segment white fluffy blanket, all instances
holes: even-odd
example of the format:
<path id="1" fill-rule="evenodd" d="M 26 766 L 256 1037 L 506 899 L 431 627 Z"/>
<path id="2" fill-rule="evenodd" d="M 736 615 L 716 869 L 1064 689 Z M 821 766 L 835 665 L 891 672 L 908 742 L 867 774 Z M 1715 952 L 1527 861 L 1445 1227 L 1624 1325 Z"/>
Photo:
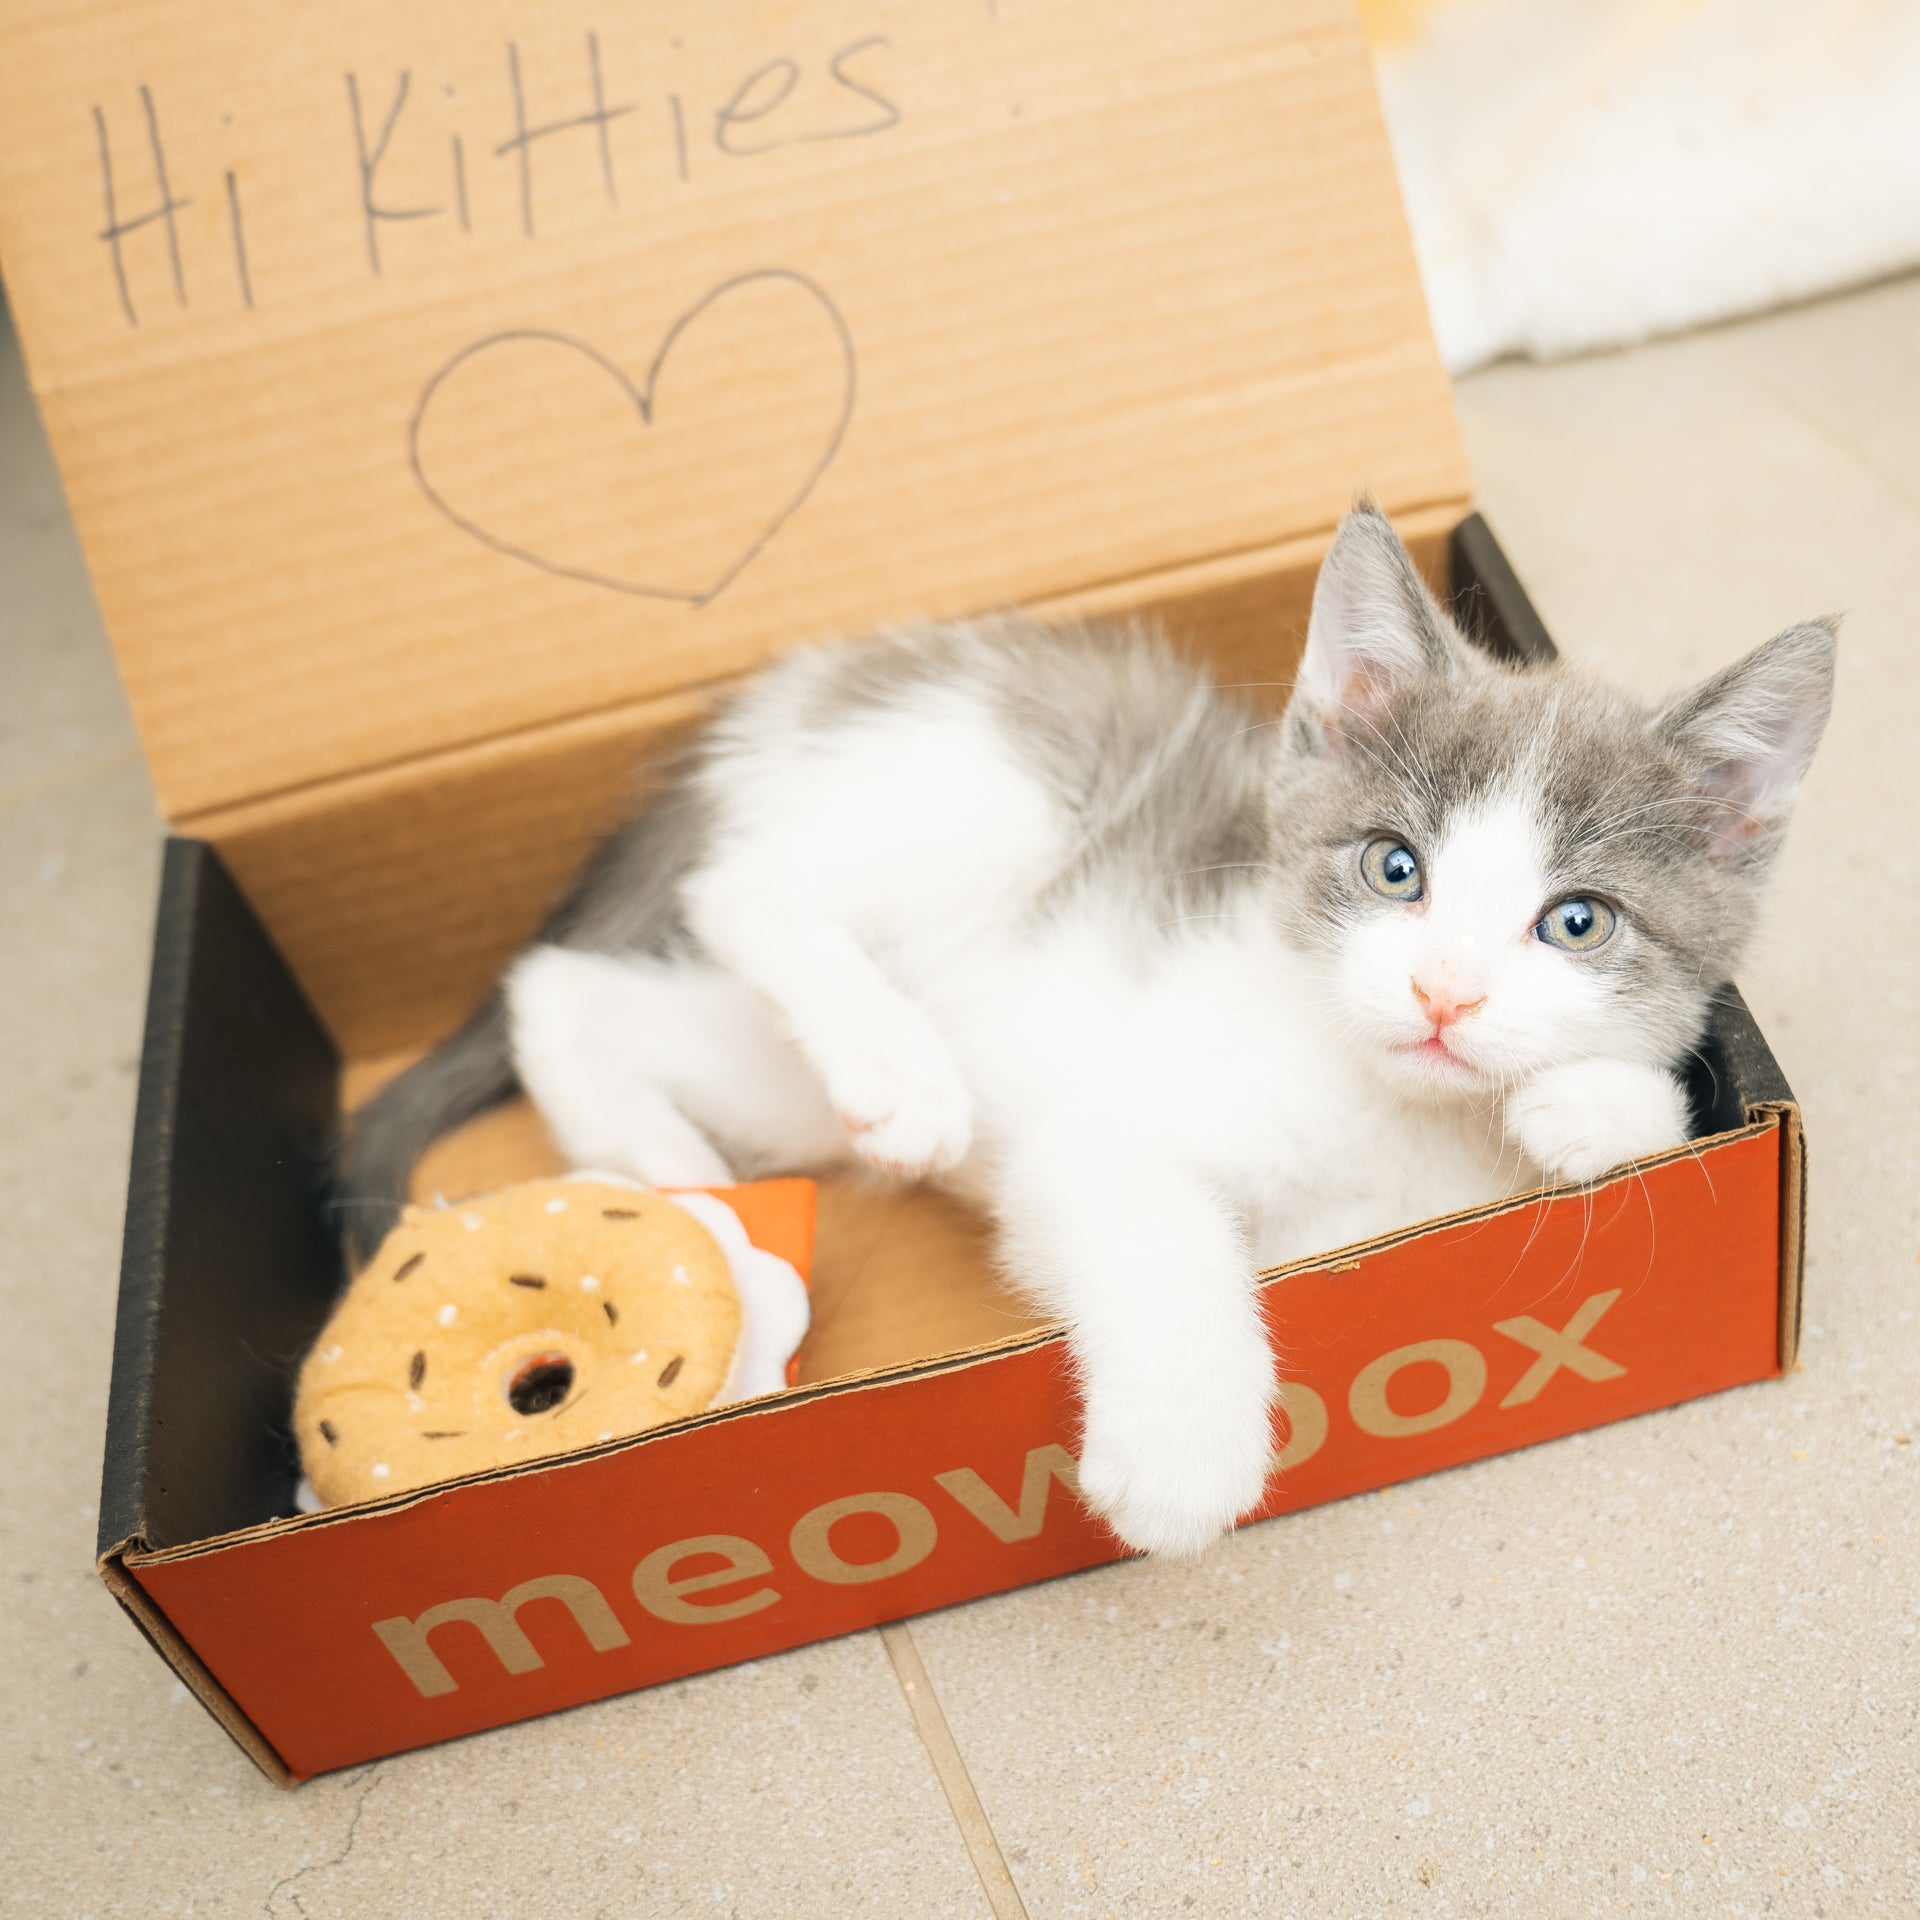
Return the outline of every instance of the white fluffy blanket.
<path id="1" fill-rule="evenodd" d="M 1511 353 L 1550 357 L 1629 342 L 1819 294 L 1920 264 L 1920 0 L 1367 0 L 1381 92 L 1442 357 L 1455 373 Z"/>

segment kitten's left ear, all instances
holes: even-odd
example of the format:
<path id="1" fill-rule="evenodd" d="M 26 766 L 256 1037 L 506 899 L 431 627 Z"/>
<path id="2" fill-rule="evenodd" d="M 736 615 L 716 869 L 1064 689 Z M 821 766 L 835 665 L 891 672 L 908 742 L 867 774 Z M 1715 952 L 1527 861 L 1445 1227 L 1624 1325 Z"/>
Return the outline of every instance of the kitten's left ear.
<path id="1" fill-rule="evenodd" d="M 1709 816 L 1709 852 L 1724 865 L 1743 865 L 1769 858 L 1778 846 L 1800 784 L 1827 723 L 1832 701 L 1837 618 L 1790 628 L 1672 702 L 1655 719 L 1655 734 L 1693 765 Z"/>

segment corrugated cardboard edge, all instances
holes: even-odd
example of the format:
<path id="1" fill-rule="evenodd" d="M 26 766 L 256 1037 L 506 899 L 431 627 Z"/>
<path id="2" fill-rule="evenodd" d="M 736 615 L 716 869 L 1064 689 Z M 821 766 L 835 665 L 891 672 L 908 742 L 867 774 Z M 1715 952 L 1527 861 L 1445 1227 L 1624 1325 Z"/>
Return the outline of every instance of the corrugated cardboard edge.
<path id="1" fill-rule="evenodd" d="M 97 1570 L 106 1587 L 154 1650 L 272 1784 L 285 1790 L 300 1784 L 301 1777 L 293 1773 L 272 1745 L 235 1702 L 126 1567 L 125 1558 L 143 1545 L 137 1538 L 119 1543 L 98 1557 Z"/>
<path id="2" fill-rule="evenodd" d="M 1779 1363 L 1782 1376 L 1792 1373 L 1797 1360 L 1802 1323 L 1808 1171 L 1805 1134 L 1798 1104 L 1790 1102 L 1766 1102 L 1752 1110 L 1777 1116 L 1781 1129 Z"/>
<path id="3" fill-rule="evenodd" d="M 126 1545 L 123 1556 L 134 1568 L 187 1561 L 289 1532 L 349 1525 L 404 1510 L 464 1488 L 535 1475 L 614 1453 L 650 1446 L 711 1425 L 768 1416 L 821 1398 L 863 1391 L 983 1365 L 1066 1337 L 1064 1325 L 1049 1324 L 1007 1339 L 883 1367 L 858 1369 L 823 1380 L 707 1410 L 634 1434 L 504 1466 L 488 1468 L 348 1506 L 278 1517 L 219 1535 L 156 1549 L 138 1541 Z M 1305 1267 L 1325 1265 L 1324 1261 L 1307 1261 Z"/>
<path id="4" fill-rule="evenodd" d="M 1477 511 L 1470 511 L 1453 529 L 1450 541 L 1450 611 L 1471 636 L 1516 663 L 1529 666 L 1546 664 L 1558 659 L 1558 651 L 1542 619 L 1485 518 Z"/>
<path id="5" fill-rule="evenodd" d="M 172 838 L 165 844 L 152 943 L 119 1269 L 96 1547 L 103 1563 L 123 1537 L 137 1538 L 148 1526 L 145 1492 L 171 1195 L 164 1172 L 174 1150 L 185 1028 L 203 861 L 181 841 Z"/>

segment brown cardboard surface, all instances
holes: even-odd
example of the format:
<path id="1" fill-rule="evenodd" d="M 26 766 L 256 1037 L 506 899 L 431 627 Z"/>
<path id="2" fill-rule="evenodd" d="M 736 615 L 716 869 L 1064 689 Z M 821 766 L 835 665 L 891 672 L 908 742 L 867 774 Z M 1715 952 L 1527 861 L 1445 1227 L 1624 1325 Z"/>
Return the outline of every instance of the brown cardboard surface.
<path id="1" fill-rule="evenodd" d="M 29 362 L 163 800 L 176 820 L 731 675 L 801 636 L 859 631 L 884 618 L 1048 599 L 1324 531 L 1362 483 L 1398 513 L 1465 500 L 1467 476 L 1425 317 L 1362 42 L 1346 0 L 930 10 L 891 0 L 677 6 L 614 18 L 498 0 L 410 10 L 353 0 L 299 20 L 236 0 L 8 4 L 0 94 L 0 247 Z"/>
<path id="2" fill-rule="evenodd" d="M 813 1282 L 814 1322 L 801 1351 L 798 1384 L 806 1385 L 870 1369 L 903 1365 L 1025 1336 L 1053 1325 L 1001 1281 L 993 1263 L 987 1222 L 950 1197 L 927 1187 L 897 1193 L 852 1180 L 830 1180 L 821 1184 Z"/>
<path id="3" fill-rule="evenodd" d="M 622 820 L 644 791 L 647 769 L 706 712 L 715 688 L 641 702 L 209 815 L 197 827 L 222 853 L 340 1045 L 352 1056 L 380 1055 L 420 1045 L 458 1023 L 485 992 L 506 960 L 529 938 L 595 840 Z M 1159 617 L 1176 639 L 1257 704 L 1276 707 L 1284 699 L 1301 644 L 1324 537 L 1310 537 L 1232 561 L 1206 562 L 1162 576 L 1104 584 L 1037 607 L 1042 614 L 1093 615 L 1138 610 Z M 1401 517 L 1400 527 L 1437 588 L 1445 585 L 1445 539 L 1458 514 L 1446 507 Z"/>
<path id="4" fill-rule="evenodd" d="M 553 1145 L 539 1114 L 526 1099 L 516 1099 L 479 1117 L 437 1140 L 416 1165 L 412 1180 L 412 1198 L 425 1201 L 440 1196 L 456 1201 L 519 1181 L 537 1179 L 568 1171 L 567 1163 Z M 365 1091 L 356 1091 L 356 1103 L 389 1075 L 383 1071 L 358 1083 Z M 352 1088 L 359 1079 L 350 1070 L 345 1078 Z"/>

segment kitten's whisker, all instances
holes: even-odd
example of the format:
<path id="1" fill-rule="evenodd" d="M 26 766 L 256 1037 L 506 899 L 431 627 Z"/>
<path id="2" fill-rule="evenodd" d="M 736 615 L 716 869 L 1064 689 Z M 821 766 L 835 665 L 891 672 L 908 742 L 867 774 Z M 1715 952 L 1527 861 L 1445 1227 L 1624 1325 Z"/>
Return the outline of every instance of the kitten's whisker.
<path id="1" fill-rule="evenodd" d="M 1179 879 L 1212 873 L 1239 870 L 1269 872 L 1274 870 L 1275 863 L 1268 861 L 1235 861 L 1175 871 L 1156 876 L 1163 880 Z"/>
<path id="2" fill-rule="evenodd" d="M 1198 920 L 1214 919 L 1235 917 L 1240 912 L 1238 908 L 1182 914 L 1157 922 L 1155 926 L 1156 931 Z"/>
<path id="3" fill-rule="evenodd" d="M 1637 1162 L 1632 1165 L 1631 1170 L 1641 1191 L 1642 1198 L 1647 1210 L 1649 1237 L 1649 1255 L 1640 1286 L 1644 1286 L 1652 1274 L 1657 1253 L 1657 1213 L 1651 1192 L 1642 1169 Z"/>
<path id="4" fill-rule="evenodd" d="M 1516 1259 L 1509 1280 L 1523 1265 L 1549 1214 L 1557 1195 L 1557 1187 L 1550 1174 L 1543 1168 L 1541 1172 L 1545 1183 L 1538 1191 L 1528 1237 Z"/>

